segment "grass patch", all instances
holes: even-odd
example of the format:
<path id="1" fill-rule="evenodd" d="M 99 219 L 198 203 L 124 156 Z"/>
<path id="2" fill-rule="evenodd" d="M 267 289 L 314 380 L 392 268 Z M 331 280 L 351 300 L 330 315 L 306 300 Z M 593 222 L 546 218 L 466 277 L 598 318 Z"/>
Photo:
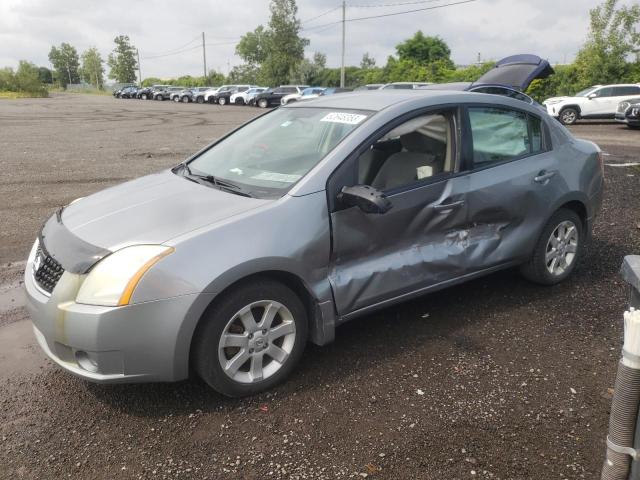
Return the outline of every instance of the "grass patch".
<path id="1" fill-rule="evenodd" d="M 48 91 L 30 92 L 3 91 L 0 91 L 0 99 L 9 99 L 32 98 L 44 98 L 48 97 Z"/>

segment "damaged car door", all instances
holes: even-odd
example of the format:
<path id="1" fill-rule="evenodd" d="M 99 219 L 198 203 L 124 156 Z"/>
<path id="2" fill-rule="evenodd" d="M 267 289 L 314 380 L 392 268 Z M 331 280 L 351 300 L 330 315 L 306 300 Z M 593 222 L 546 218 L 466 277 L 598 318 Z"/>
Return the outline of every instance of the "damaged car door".
<path id="1" fill-rule="evenodd" d="M 342 316 L 383 305 L 390 300 L 404 298 L 464 274 L 465 255 L 466 191 L 468 179 L 460 169 L 459 153 L 459 115 L 457 107 L 410 114 L 398 119 L 363 145 L 340 166 L 329 181 L 328 189 L 332 234 L 330 280 L 338 313 Z"/>
<path id="2" fill-rule="evenodd" d="M 464 133 L 465 164 L 469 170 L 468 213 L 467 267 L 470 272 L 476 272 L 504 265 L 511 262 L 518 263 L 529 257 L 540 232 L 552 213 L 556 202 L 566 190 L 566 184 L 558 170 L 558 162 L 553 153 L 547 127 L 541 118 L 528 112 L 507 107 L 487 105 L 471 105 L 466 109 Z"/>

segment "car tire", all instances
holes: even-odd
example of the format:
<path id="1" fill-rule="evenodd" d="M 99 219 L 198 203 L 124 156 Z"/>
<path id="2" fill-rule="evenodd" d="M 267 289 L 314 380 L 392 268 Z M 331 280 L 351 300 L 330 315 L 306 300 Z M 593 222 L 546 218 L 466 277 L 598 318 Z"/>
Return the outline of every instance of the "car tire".
<path id="1" fill-rule="evenodd" d="M 298 295 L 282 283 L 265 278 L 257 278 L 232 289 L 210 307 L 204 315 L 194 334 L 192 364 L 199 376 L 216 391 L 230 397 L 241 397 L 255 394 L 271 388 L 285 379 L 291 372 L 302 356 L 307 339 L 308 321 L 305 307 Z M 233 346 L 224 347 L 223 338 L 227 338 Z M 273 313 L 270 321 L 266 320 L 268 310 Z M 263 329 L 265 320 L 270 325 Z M 282 361 L 275 360 L 276 354 Z M 254 379 L 254 370 L 258 373 Z"/>
<path id="2" fill-rule="evenodd" d="M 160 101 L 164 101 L 164 99 L 162 95 L 157 95 L 155 98 L 155 100 Z"/>
<path id="3" fill-rule="evenodd" d="M 543 285 L 552 285 L 562 282 L 572 273 L 581 258 L 584 247 L 585 229 L 580 216 L 575 212 L 567 208 L 561 208 L 553 214 L 545 226 L 534 248 L 533 254 L 529 261 L 521 266 L 520 270 L 524 277 L 533 282 Z"/>
<path id="4" fill-rule="evenodd" d="M 180 100 L 178 96 L 174 96 L 173 99 L 174 102 L 179 102 Z"/>
<path id="5" fill-rule="evenodd" d="M 261 108 L 267 108 L 268 106 L 268 101 L 265 99 L 260 99 L 257 103 L 257 105 Z"/>
<path id="6" fill-rule="evenodd" d="M 224 106 L 226 103 L 226 98 L 224 97 L 222 97 L 218 99 L 218 103 L 219 105 Z"/>
<path id="7" fill-rule="evenodd" d="M 570 107 L 566 107 L 560 111 L 559 115 L 559 119 L 562 124 L 567 125 L 571 125 L 575 124 L 579 117 L 579 114 L 576 108 Z"/>
<path id="8" fill-rule="evenodd" d="M 245 105 L 245 102 L 243 98 L 236 98 L 234 103 L 236 104 L 234 105 Z"/>
<path id="9" fill-rule="evenodd" d="M 214 97 L 209 97 L 208 103 L 209 102 L 211 104 L 215 104 L 216 102 Z"/>
<path id="10" fill-rule="evenodd" d="M 184 96 L 184 98 L 183 96 L 181 100 L 182 102 L 183 103 L 189 103 L 190 101 L 189 97 L 188 96 Z"/>
<path id="11" fill-rule="evenodd" d="M 197 97 L 196 99 L 196 103 L 201 104 L 205 103 L 204 102 L 204 98 L 202 97 Z"/>
<path id="12" fill-rule="evenodd" d="M 145 94 L 143 94 L 139 97 L 143 100 L 147 100 L 147 95 Z"/>

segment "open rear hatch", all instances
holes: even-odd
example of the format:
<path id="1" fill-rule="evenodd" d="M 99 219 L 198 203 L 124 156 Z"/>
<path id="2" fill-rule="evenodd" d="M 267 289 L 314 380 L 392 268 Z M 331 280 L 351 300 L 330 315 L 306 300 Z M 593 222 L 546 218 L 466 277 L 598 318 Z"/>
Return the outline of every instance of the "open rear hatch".
<path id="1" fill-rule="evenodd" d="M 497 62 L 493 68 L 475 81 L 473 85 L 476 86 L 481 84 L 504 85 L 523 91 L 527 89 L 532 81 L 536 79 L 543 79 L 555 73 L 549 62 L 535 55 L 529 54 L 520 54 L 507 57 Z"/>

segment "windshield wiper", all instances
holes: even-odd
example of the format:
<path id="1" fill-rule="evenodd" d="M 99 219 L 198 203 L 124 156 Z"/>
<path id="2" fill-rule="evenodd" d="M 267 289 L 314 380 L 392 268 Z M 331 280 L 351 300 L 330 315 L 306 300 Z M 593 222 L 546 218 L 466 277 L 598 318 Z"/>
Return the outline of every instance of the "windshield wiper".
<path id="1" fill-rule="evenodd" d="M 246 192 L 241 191 L 242 189 L 240 186 L 226 180 L 220 179 L 212 175 L 194 174 L 186 162 L 181 164 L 186 177 L 195 181 L 204 181 L 228 192 L 248 197 L 252 197 L 252 195 Z"/>

